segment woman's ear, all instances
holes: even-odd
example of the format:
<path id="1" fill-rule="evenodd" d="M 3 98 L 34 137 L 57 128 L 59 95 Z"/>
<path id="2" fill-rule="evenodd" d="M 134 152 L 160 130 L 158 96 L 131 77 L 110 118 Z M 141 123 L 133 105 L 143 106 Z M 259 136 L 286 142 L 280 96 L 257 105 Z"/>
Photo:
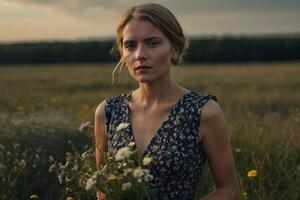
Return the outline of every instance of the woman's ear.
<path id="1" fill-rule="evenodd" d="M 171 60 L 173 64 L 177 64 L 179 56 L 179 49 L 175 47 L 173 47 L 172 50 L 172 56 Z"/>
<path id="2" fill-rule="evenodd" d="M 177 59 L 179 56 L 179 49 L 177 47 L 173 47 L 172 52 L 173 50 L 172 55 L 173 53 L 172 58 L 173 58 Z"/>

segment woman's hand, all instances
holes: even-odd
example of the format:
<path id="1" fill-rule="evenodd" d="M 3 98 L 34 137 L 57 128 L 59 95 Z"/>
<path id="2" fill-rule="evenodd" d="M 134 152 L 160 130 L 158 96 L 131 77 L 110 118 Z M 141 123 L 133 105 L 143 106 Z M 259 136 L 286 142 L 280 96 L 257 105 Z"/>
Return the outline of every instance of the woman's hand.
<path id="1" fill-rule="evenodd" d="M 106 194 L 102 192 L 98 191 L 100 192 L 97 192 L 97 199 L 100 200 L 113 200 L 111 198 L 107 198 Z"/>

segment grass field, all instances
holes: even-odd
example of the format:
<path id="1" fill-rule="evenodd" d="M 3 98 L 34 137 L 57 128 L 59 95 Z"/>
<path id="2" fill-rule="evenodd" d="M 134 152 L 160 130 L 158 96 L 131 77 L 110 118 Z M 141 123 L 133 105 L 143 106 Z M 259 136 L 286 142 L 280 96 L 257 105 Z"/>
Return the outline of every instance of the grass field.
<path id="1" fill-rule="evenodd" d="M 65 199 L 65 195 L 55 176 L 48 173 L 49 160 L 51 156 L 58 160 L 63 160 L 65 154 L 69 149 L 68 140 L 72 140 L 77 145 L 79 150 L 90 143 L 89 139 L 78 133 L 77 128 L 82 121 L 92 121 L 95 108 L 105 97 L 129 91 L 137 86 L 124 71 L 117 79 L 114 86 L 111 86 L 111 77 L 113 66 L 109 65 L 63 65 L 49 66 L 45 65 L 31 66 L 0 66 L 0 196 L 4 199 L 29 199 L 31 194 L 36 194 L 42 199 Z M 195 65 L 176 67 L 173 71 L 174 78 L 185 87 L 198 92 L 204 92 L 216 95 L 225 115 L 232 140 L 232 145 L 241 187 L 241 199 L 288 199 L 295 200 L 300 199 L 300 72 L 300 62 L 291 63 L 270 63 Z M 213 189 L 212 179 L 207 167 L 198 188 L 198 198 Z M 253 169 L 257 171 L 257 176 L 248 178 L 247 173 Z"/>

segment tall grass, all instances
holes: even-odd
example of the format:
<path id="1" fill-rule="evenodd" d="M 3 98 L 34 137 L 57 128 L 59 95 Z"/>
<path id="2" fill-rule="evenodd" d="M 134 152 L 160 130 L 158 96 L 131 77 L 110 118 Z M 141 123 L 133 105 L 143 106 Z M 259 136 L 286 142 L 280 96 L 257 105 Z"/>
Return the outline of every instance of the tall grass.
<path id="1" fill-rule="evenodd" d="M 4 199 L 29 199 L 31 194 L 36 194 L 42 199 L 62 199 L 66 198 L 56 177 L 48 173 L 49 155 L 62 162 L 65 154 L 69 149 L 68 140 L 72 140 L 79 149 L 91 143 L 76 130 L 81 121 L 93 120 L 93 114 L 97 104 L 107 96 L 129 91 L 137 86 L 126 73 L 117 79 L 115 86 L 111 86 L 111 74 L 114 66 L 108 66 L 96 65 L 26 66 L 0 67 L 0 74 L 0 178 L 0 196 Z M 195 91 L 210 93 L 216 95 L 225 115 L 232 140 L 232 146 L 241 188 L 241 199 L 290 199 L 295 200 L 300 198 L 300 143 L 300 63 L 233 64 L 224 64 L 183 66 L 175 69 L 173 73 L 175 79 L 184 86 Z M 207 166 L 199 183 L 197 195 L 199 198 L 213 189 L 213 180 Z M 253 169 L 257 170 L 257 176 L 248 178 L 247 173 Z"/>

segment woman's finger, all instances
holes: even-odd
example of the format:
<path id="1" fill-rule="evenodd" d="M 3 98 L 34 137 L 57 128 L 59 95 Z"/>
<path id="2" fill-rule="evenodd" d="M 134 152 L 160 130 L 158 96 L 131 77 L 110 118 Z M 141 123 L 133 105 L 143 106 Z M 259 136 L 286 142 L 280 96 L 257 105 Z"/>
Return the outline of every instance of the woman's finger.
<path id="1" fill-rule="evenodd" d="M 105 193 L 101 192 L 97 192 L 98 200 L 110 200 L 106 197 Z"/>

